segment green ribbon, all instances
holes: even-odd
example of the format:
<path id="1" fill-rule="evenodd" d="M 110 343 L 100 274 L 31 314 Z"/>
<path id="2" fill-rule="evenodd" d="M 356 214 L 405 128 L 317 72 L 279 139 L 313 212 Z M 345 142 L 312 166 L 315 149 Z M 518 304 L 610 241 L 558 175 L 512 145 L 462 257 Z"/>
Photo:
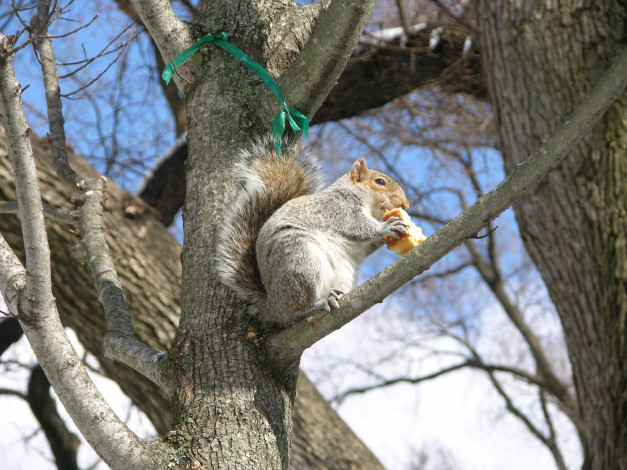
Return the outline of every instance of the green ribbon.
<path id="1" fill-rule="evenodd" d="M 272 91 L 282 103 L 282 108 L 277 114 L 273 120 L 272 128 L 275 148 L 280 157 L 282 153 L 281 148 L 281 140 L 286 127 L 286 115 L 293 133 L 297 133 L 300 129 L 307 138 L 308 136 L 309 121 L 307 117 L 297 110 L 292 108 L 288 108 L 286 100 L 277 83 L 274 79 L 260 64 L 253 61 L 242 51 L 228 41 L 227 33 L 223 33 L 218 35 L 208 34 L 193 45 L 178 55 L 170 62 L 166 66 L 162 74 L 163 80 L 168 84 L 177 68 L 192 58 L 201 46 L 206 43 L 212 43 L 226 51 L 242 62 L 251 70 L 255 72 L 261 79 Z"/>

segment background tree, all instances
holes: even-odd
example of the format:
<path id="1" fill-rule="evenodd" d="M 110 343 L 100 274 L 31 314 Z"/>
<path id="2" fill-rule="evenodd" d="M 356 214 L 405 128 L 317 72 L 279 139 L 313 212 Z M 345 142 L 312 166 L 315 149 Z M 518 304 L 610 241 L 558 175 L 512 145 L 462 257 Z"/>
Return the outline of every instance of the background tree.
<path id="1" fill-rule="evenodd" d="M 572 366 L 583 432 L 585 454 L 589 468 L 620 468 L 627 465 L 626 422 L 624 418 L 624 393 L 627 371 L 622 360 L 626 332 L 623 320 L 627 312 L 626 280 L 627 256 L 625 251 L 627 159 L 624 134 L 627 97 L 622 93 L 617 102 L 586 139 L 569 154 L 568 160 L 516 206 L 515 210 L 525 246 L 544 279 L 561 320 Z M 480 2 L 478 17 L 482 48 L 499 139 L 506 171 L 510 171 L 527 153 L 552 132 L 598 79 L 603 68 L 624 48 L 627 38 L 625 27 L 626 10 L 621 2 L 606 1 L 587 5 L 570 2 L 556 6 L 546 3 L 517 5 L 513 2 Z"/>

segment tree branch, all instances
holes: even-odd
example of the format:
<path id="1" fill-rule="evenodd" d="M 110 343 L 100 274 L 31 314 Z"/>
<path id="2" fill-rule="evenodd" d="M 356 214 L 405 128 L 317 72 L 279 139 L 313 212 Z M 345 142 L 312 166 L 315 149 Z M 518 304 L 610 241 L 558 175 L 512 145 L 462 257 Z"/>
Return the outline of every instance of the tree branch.
<path id="1" fill-rule="evenodd" d="M 289 69 L 279 78 L 278 82 L 290 105 L 311 117 L 320 106 L 338 79 L 356 45 L 374 5 L 374 0 L 332 0 L 328 8 L 322 12 L 317 24 L 304 48 Z"/>
<path id="2" fill-rule="evenodd" d="M 50 0 L 42 0 L 39 4 L 36 20 L 37 26 L 34 31 L 36 35 L 44 35 L 35 42 L 40 55 L 47 103 L 50 137 L 55 168 L 60 179 L 72 188 L 81 191 L 84 201 L 81 211 L 81 228 L 83 239 L 81 246 L 84 250 L 95 280 L 96 286 L 108 320 L 109 329 L 104 342 L 107 355 L 111 358 L 122 361 L 158 384 L 168 394 L 172 393 L 172 381 L 168 380 L 168 362 L 164 360 L 159 363 L 158 359 L 163 355 L 135 338 L 128 306 L 121 287 L 104 233 L 104 222 L 102 214 L 105 197 L 105 178 L 84 179 L 69 167 L 57 69 L 51 41 L 47 36 L 46 21 L 49 16 Z"/>
<path id="3" fill-rule="evenodd" d="M 351 388 L 337 395 L 333 399 L 334 402 L 340 403 L 347 397 L 351 395 L 365 393 L 377 389 L 383 388 L 402 383 L 416 384 L 437 378 L 451 372 L 453 372 L 470 366 L 469 361 L 464 361 L 464 362 L 447 367 L 426 375 L 418 377 L 400 377 L 383 381 L 377 384 L 367 386 Z"/>
<path id="4" fill-rule="evenodd" d="M 114 467 L 137 468 L 154 467 L 158 461 L 166 458 L 164 444 L 148 443 L 141 440 L 120 421 L 91 381 L 69 340 L 60 321 L 52 291 L 50 271 L 50 256 L 36 171 L 30 141 L 30 130 L 27 125 L 21 102 L 21 88 L 15 76 L 12 59 L 12 49 L 15 43 L 15 37 L 0 34 L 0 117 L 5 130 L 16 183 L 16 196 L 20 209 L 27 275 L 19 272 L 15 255 L 9 255 L 8 261 L 2 256 L 2 267 L 8 267 L 11 272 L 8 277 L 4 271 L 1 277 L 2 288 L 15 289 L 7 293 L 13 313 L 19 313 L 22 327 L 37 358 L 66 409 L 87 440 L 108 464 Z M 3 255 L 9 247 L 2 238 L 0 245 Z M 19 282 L 10 282 L 16 278 L 26 279 L 22 290 Z"/>
<path id="5" fill-rule="evenodd" d="M 527 345 L 535 362 L 537 373 L 543 378 L 545 390 L 550 393 L 559 401 L 561 408 L 577 426 L 579 422 L 577 406 L 567 387 L 555 374 L 537 336 L 527 322 L 519 308 L 512 302 L 505 290 L 500 270 L 492 254 L 489 265 L 483 260 L 473 244 L 467 241 L 466 245 L 475 261 L 475 267 L 494 295 L 512 323 L 519 332 Z"/>
<path id="6" fill-rule="evenodd" d="M 135 338 L 129 308 L 120 283 L 105 236 L 105 226 L 103 218 L 103 206 L 105 198 L 105 185 L 106 179 L 102 177 L 82 180 L 79 187 L 87 197 L 82 208 L 82 224 L 83 238 L 81 243 L 94 277 L 96 287 L 108 321 L 108 330 L 104 339 L 106 355 L 128 365 L 157 384 L 170 396 L 174 393 L 170 372 L 169 361 L 165 358 L 159 361 L 165 354 L 154 349 Z"/>
<path id="7" fill-rule="evenodd" d="M 166 64 L 180 53 L 192 45 L 193 41 L 190 31 L 186 24 L 177 17 L 168 0 L 136 0 L 134 3 L 137 10 L 143 23 L 149 31 L 150 35 L 157 46 Z M 187 88 L 192 79 L 192 76 L 189 70 L 192 64 L 188 65 L 179 69 L 173 78 L 177 86 L 184 96 Z"/>
<path id="8" fill-rule="evenodd" d="M 539 398 L 541 405 L 544 418 L 548 428 L 549 433 L 546 444 L 553 456 L 559 470 L 567 470 L 562 454 L 557 444 L 556 435 L 552 419 L 549 412 L 544 391 L 541 389 L 539 392 Z"/>
<path id="9" fill-rule="evenodd" d="M 552 455 L 559 469 L 560 470 L 565 470 L 563 459 L 560 451 L 556 443 L 551 420 L 547 410 L 543 394 L 546 386 L 542 384 L 538 384 L 543 413 L 548 429 L 548 436 L 545 436 L 542 432 L 522 410 L 515 405 L 512 399 L 494 373 L 502 370 L 497 368 L 493 368 L 485 364 L 479 353 L 467 340 L 457 337 L 452 337 L 467 348 L 473 357 L 470 360 L 479 364 L 481 369 L 486 372 L 490 381 L 498 394 L 504 399 L 507 410 L 522 422 L 527 428 L 549 451 Z"/>
<path id="10" fill-rule="evenodd" d="M 26 285 L 26 270 L 4 238 L 0 234 L 0 290 L 4 296 L 5 302 L 10 311 L 15 313 L 19 312 L 19 306 L 24 289 Z M 0 113 L 2 112 L 2 108 L 0 108 Z"/>
<path id="11" fill-rule="evenodd" d="M 74 225 L 74 221 L 70 214 L 46 203 L 43 203 L 44 216 L 53 221 L 65 225 Z M 19 214 L 19 207 L 17 201 L 0 201 L 0 214 Z"/>
<path id="12" fill-rule="evenodd" d="M 331 313 L 324 311 L 314 314 L 269 338 L 267 345 L 270 355 L 277 366 L 283 368 L 296 365 L 303 351 L 325 336 L 341 327 L 427 269 L 466 239 L 475 234 L 520 198 L 559 163 L 566 155 L 587 133 L 627 85 L 627 48 L 625 48 L 602 78 L 591 91 L 578 108 L 550 138 L 524 162 L 519 165 L 494 189 L 478 199 L 476 203 L 429 238 L 376 276 L 350 292 L 342 299 L 341 308 Z"/>
<path id="13" fill-rule="evenodd" d="M 493 234 L 488 235 L 488 260 L 484 261 L 475 246 L 469 239 L 464 242 L 475 261 L 475 267 L 483 279 L 499 302 L 509 319 L 522 336 L 530 351 L 536 365 L 536 370 L 546 383 L 544 389 L 552 394 L 558 401 L 562 410 L 568 415 L 576 426 L 580 426 L 580 420 L 578 416 L 578 407 L 574 398 L 569 392 L 568 388 L 554 372 L 538 338 L 528 324 L 519 308 L 511 300 L 504 287 L 503 278 L 498 262 Z M 471 156 L 468 156 L 468 160 L 464 160 L 461 155 L 457 157 L 465 167 L 477 196 L 481 196 L 481 187 L 478 179 L 472 169 Z"/>
<path id="14" fill-rule="evenodd" d="M 367 386 L 351 388 L 334 397 L 334 401 L 340 402 L 350 395 L 364 393 L 372 390 L 386 387 L 402 383 L 417 384 L 425 381 L 432 380 L 448 373 L 465 368 L 470 368 L 482 370 L 489 372 L 503 372 L 508 373 L 523 380 L 528 383 L 543 388 L 546 386 L 541 377 L 535 376 L 519 368 L 496 364 L 486 364 L 482 360 L 469 358 L 462 362 L 423 376 L 415 377 L 399 377 L 387 380 L 383 380 L 379 383 Z"/>
<path id="15" fill-rule="evenodd" d="M 5 388 L 0 388 L 0 395 L 10 396 L 14 396 L 22 399 L 26 401 L 27 401 L 27 397 L 21 392 L 16 390 Z"/>
<path id="16" fill-rule="evenodd" d="M 42 302 L 43 309 L 49 309 L 52 304 L 49 252 L 36 170 L 32 160 L 32 151 L 30 143 L 30 129 L 27 125 L 21 104 L 21 88 L 15 76 L 11 53 L 15 40 L 15 36 L 5 36 L 0 34 L 0 114 L 7 138 L 10 158 L 16 178 L 16 197 L 22 218 L 22 230 L 28 276 L 25 286 L 25 296 L 29 299 L 37 299 Z"/>
<path id="17" fill-rule="evenodd" d="M 514 404 L 510 397 L 496 378 L 493 372 L 489 370 L 486 370 L 489 378 L 497 392 L 505 401 L 507 409 L 523 423 L 533 435 L 545 445 L 547 445 L 547 439 L 528 417 Z"/>
<path id="18" fill-rule="evenodd" d="M 58 412 L 56 405 L 49 392 L 50 384 L 41 367 L 37 364 L 32 370 L 28 385 L 27 400 L 34 415 L 45 434 L 55 459 L 57 467 L 64 470 L 78 470 L 77 453 L 80 446 L 80 439 L 68 429 Z"/>
<path id="19" fill-rule="evenodd" d="M 38 5 L 37 16 L 33 18 L 33 33 L 36 38 L 35 44 L 39 55 L 44 81 L 48 117 L 53 159 L 57 173 L 63 182 L 71 186 L 75 186 L 80 177 L 72 170 L 67 161 L 66 140 L 64 129 L 64 122 L 55 56 L 52 46 L 52 42 L 47 30 L 50 6 L 50 0 L 41 0 Z"/>
<path id="20" fill-rule="evenodd" d="M 400 39 L 391 44 L 375 47 L 368 45 L 358 48 L 348 62 L 345 69 L 324 101 L 313 117 L 312 124 L 335 121 L 352 117 L 371 109 L 379 107 L 420 87 L 436 85 L 445 93 L 463 93 L 484 101 L 487 97 L 486 88 L 482 73 L 481 57 L 476 47 L 462 57 L 464 41 L 469 31 L 453 25 L 447 25 L 442 33 L 440 44 L 435 51 L 429 49 L 430 31 L 438 27 L 438 24 L 429 24 L 425 29 L 408 36 L 405 44 L 401 46 Z"/>

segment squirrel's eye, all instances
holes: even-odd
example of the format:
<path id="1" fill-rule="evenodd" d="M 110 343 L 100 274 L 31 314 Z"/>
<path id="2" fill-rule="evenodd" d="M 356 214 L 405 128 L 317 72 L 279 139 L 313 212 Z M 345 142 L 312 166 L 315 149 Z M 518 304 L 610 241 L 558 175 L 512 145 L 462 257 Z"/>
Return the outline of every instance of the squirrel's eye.
<path id="1" fill-rule="evenodd" d="M 375 181 L 375 183 L 381 186 L 386 186 L 386 183 L 384 179 L 382 178 L 377 178 L 373 181 Z"/>

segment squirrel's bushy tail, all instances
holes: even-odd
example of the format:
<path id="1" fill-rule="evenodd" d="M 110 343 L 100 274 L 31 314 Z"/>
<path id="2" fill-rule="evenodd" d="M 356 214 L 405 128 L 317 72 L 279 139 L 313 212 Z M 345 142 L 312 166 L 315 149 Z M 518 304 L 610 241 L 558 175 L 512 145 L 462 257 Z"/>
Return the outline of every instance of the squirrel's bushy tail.
<path id="1" fill-rule="evenodd" d="M 250 149 L 241 151 L 234 166 L 236 195 L 231 206 L 225 208 L 224 219 L 218 238 L 217 256 L 220 261 L 217 266 L 219 280 L 235 291 L 239 298 L 251 304 L 262 305 L 265 301 L 266 293 L 261 281 L 257 264 L 255 246 L 258 234 L 263 224 L 278 208 L 291 199 L 318 191 L 321 185 L 321 178 L 317 160 L 296 144 L 288 145 L 280 158 L 276 153 L 271 139 L 258 140 Z"/>

